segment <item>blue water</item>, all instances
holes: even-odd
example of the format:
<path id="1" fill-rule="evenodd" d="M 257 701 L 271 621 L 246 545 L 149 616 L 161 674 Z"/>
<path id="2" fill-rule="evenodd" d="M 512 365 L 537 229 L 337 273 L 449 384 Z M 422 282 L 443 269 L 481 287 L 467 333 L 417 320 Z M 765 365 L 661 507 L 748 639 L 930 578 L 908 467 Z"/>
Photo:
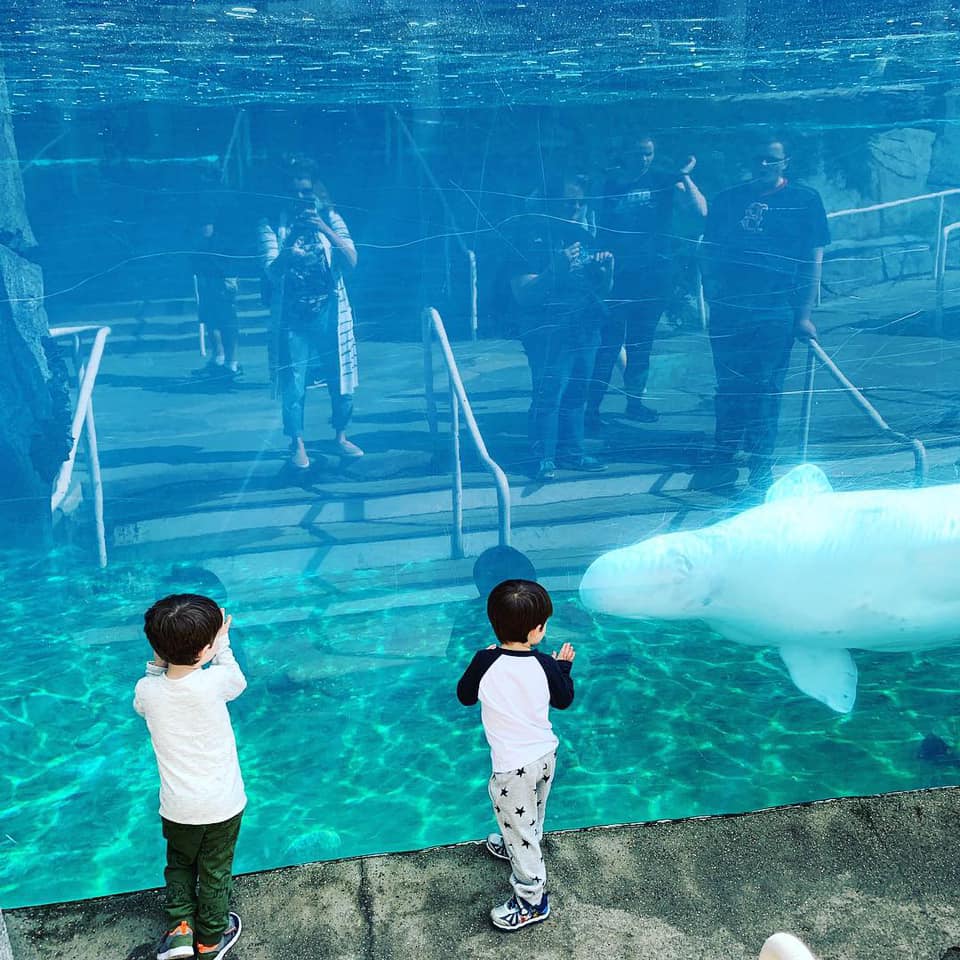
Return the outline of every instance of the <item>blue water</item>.
<path id="1" fill-rule="evenodd" d="M 545 645 L 552 650 L 568 639 L 578 644 L 576 707 L 553 717 L 561 741 L 559 775 L 549 819 L 553 828 L 738 811 L 819 797 L 860 794 L 955 782 L 955 772 L 917 759 L 920 738 L 929 731 L 954 739 L 958 732 L 951 705 L 960 667 L 949 650 L 926 655 L 857 655 L 862 677 L 857 710 L 843 719 L 802 695 L 790 684 L 775 654 L 730 644 L 701 627 L 648 624 L 640 628 L 588 617 L 573 596 L 560 594 Z M 239 872 L 326 858 L 406 849 L 476 838 L 490 829 L 486 785 L 489 760 L 476 709 L 461 708 L 452 693 L 470 650 L 485 637 L 476 600 L 409 610 L 314 621 L 291 628 L 247 622 L 239 608 L 235 614 L 235 645 L 248 673 L 249 688 L 231 707 L 249 799 L 237 855 Z M 27 603 L 16 612 L 35 617 L 6 632 L 7 651 L 0 692 L 4 737 L 0 744 L 0 842 L 3 846 L 0 899 L 4 906 L 92 896 L 159 883 L 163 849 L 156 812 L 157 775 L 144 724 L 130 709 L 132 689 L 148 652 L 133 623 L 125 639 L 78 646 L 69 633 L 62 635 Z M 63 619 L 76 629 L 99 620 L 117 623 L 134 614 L 119 593 L 66 605 L 60 583 L 35 589 L 56 594 Z M 318 584 L 290 584 L 292 598 Z"/>
<path id="2" fill-rule="evenodd" d="M 473 650 L 490 641 L 469 564 L 497 535 L 492 509 L 468 516 L 467 560 L 445 563 L 451 520 L 446 448 L 436 458 L 425 418 L 419 311 L 429 303 L 444 313 L 488 447 L 513 481 L 515 534 L 560 586 L 546 646 L 576 643 L 576 707 L 553 718 L 562 744 L 550 828 L 751 810 L 776 804 L 957 782 L 955 752 L 939 763 L 918 756 L 926 734 L 960 748 L 953 708 L 960 677 L 956 646 L 923 653 L 855 653 L 861 678 L 854 712 L 840 717 L 793 687 L 774 649 L 737 646 L 696 622 L 621 621 L 585 612 L 572 588 L 595 555 L 655 531 L 710 524 L 739 507 L 727 497 L 687 489 L 692 459 L 713 433 L 713 364 L 697 311 L 693 246 L 703 224 L 679 212 L 673 221 L 674 285 L 657 337 L 648 395 L 662 411 L 659 424 L 626 423 L 619 380 L 604 406 L 614 424 L 587 448 L 609 460 L 616 488 L 600 497 L 576 487 L 550 500 L 528 479 L 526 359 L 503 319 L 505 228 L 552 175 L 578 172 L 596 186 L 646 131 L 656 135 L 658 165 L 672 172 L 695 154 L 694 178 L 709 199 L 744 175 L 754 134 L 775 129 L 791 144 L 791 176 L 816 186 L 830 212 L 960 187 L 958 5 L 883 1 L 859 12 L 825 0 L 772 0 L 762 5 L 711 0 L 562 6 L 545 2 L 192 4 L 145 2 L 13 5 L 2 17 L 0 58 L 18 155 L 0 161 L 20 176 L 36 245 L 1 228 L 0 237 L 42 267 L 50 324 L 113 325 L 95 397 L 106 507 L 108 567 L 98 568 L 85 454 L 79 458 L 85 501 L 45 544 L 4 551 L 0 588 L 0 908 L 86 897 L 159 884 L 163 850 L 156 810 L 157 774 L 145 726 L 130 705 L 148 650 L 139 627 L 144 609 L 171 589 L 210 589 L 234 616 L 234 643 L 250 687 L 231 709 L 250 801 L 237 854 L 237 871 L 476 839 L 491 828 L 484 783 L 489 763 L 477 712 L 459 707 L 453 689 Z M 960 219 L 960 201 L 951 197 L 887 211 L 830 220 L 833 239 L 845 245 L 823 289 L 823 343 L 895 427 L 928 443 L 931 482 L 954 482 L 959 451 L 956 242 L 939 302 L 931 272 L 938 228 Z M 351 433 L 368 455 L 344 470 L 330 447 L 326 390 L 310 391 L 312 473 L 291 477 L 267 368 L 267 311 L 260 299 L 255 223 L 286 201 L 290 155 L 312 156 L 357 243 L 361 263 L 350 281 L 362 376 Z M 243 376 L 229 384 L 201 383 L 190 252 L 203 222 L 219 223 L 240 280 Z M 908 486 L 912 469 L 821 374 L 809 452 L 839 488 Z M 795 463 L 804 355 L 795 348 L 783 409 L 777 473 Z M 479 262 L 479 343 L 470 341 L 467 247 Z M 342 519 L 362 524 L 363 551 L 343 531 Z M 468 454 L 468 485 L 479 488 L 482 472 Z M 0 374 L 18 385 L 31 382 L 8 363 Z"/>

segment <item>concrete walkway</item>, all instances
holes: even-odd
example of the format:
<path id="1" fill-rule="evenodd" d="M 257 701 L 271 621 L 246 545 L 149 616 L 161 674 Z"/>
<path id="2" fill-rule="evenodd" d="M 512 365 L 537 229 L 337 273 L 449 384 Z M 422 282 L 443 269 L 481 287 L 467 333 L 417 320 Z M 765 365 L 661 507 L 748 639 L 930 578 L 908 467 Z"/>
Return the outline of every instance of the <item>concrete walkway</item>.
<path id="1" fill-rule="evenodd" d="M 533 928 L 509 934 L 491 928 L 486 911 L 508 893 L 508 867 L 472 843 L 401 854 L 297 866 L 238 878 L 233 904 L 244 920 L 245 933 L 232 954 L 237 960 L 510 960 L 588 960 L 755 960 L 766 936 L 780 929 L 794 932 L 824 960 L 939 960 L 960 938 L 960 859 L 957 855 L 957 815 L 960 787 L 794 806 L 734 816 L 595 828 L 547 835 L 545 850 L 550 872 L 552 918 Z M 14 960 L 149 960 L 164 922 L 157 890 L 15 911 L 5 914 Z"/>

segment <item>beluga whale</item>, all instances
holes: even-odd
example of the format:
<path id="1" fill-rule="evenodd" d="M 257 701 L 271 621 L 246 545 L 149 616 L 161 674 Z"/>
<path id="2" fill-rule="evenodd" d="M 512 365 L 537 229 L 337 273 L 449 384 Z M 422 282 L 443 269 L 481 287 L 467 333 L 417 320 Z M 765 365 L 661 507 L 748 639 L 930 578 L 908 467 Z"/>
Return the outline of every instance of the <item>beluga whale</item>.
<path id="1" fill-rule="evenodd" d="M 580 583 L 580 599 L 589 610 L 631 619 L 700 620 L 728 640 L 755 646 L 776 646 L 795 686 L 838 713 L 849 713 L 855 704 L 858 674 L 850 649 L 884 652 L 924 651 L 960 642 L 960 483 L 921 488 L 836 492 L 820 468 L 803 463 L 772 484 L 763 503 L 702 529 L 654 536 L 638 543 L 603 554 L 590 565 Z"/>

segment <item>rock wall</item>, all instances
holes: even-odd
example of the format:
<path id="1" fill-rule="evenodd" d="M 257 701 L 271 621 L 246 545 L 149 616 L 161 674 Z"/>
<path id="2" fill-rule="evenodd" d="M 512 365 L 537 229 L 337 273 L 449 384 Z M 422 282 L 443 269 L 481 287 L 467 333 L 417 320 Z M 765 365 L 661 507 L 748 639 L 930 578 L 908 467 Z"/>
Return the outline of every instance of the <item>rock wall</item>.
<path id="1" fill-rule="evenodd" d="M 52 481 L 70 449 L 70 401 L 65 367 L 48 335 L 48 323 L 43 304 L 42 270 L 23 256 L 36 243 L 26 216 L 25 202 L 3 73 L 0 65 L 0 408 L 4 414 L 0 421 L 0 544 L 42 549 L 49 545 L 51 532 L 50 494 Z"/>

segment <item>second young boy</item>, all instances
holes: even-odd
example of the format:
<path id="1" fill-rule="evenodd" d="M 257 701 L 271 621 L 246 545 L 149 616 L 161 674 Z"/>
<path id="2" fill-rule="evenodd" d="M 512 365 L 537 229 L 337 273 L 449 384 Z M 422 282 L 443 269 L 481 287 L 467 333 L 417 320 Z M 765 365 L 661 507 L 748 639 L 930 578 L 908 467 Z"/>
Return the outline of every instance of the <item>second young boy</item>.
<path id="1" fill-rule="evenodd" d="M 487 604 L 488 617 L 500 644 L 478 652 L 457 685 L 457 697 L 467 707 L 481 702 L 481 720 L 491 753 L 492 769 L 488 790 L 501 832 L 489 836 L 485 844 L 492 855 L 510 861 L 513 896 L 490 912 L 494 926 L 509 932 L 546 919 L 550 913 L 541 843 L 547 800 L 554 775 L 558 742 L 549 719 L 549 707 L 568 708 L 574 695 L 571 667 L 576 652 L 568 642 L 551 657 L 534 649 L 545 637 L 547 621 L 553 612 L 551 598 L 543 587 L 529 580 L 506 580 L 491 591 Z"/>

